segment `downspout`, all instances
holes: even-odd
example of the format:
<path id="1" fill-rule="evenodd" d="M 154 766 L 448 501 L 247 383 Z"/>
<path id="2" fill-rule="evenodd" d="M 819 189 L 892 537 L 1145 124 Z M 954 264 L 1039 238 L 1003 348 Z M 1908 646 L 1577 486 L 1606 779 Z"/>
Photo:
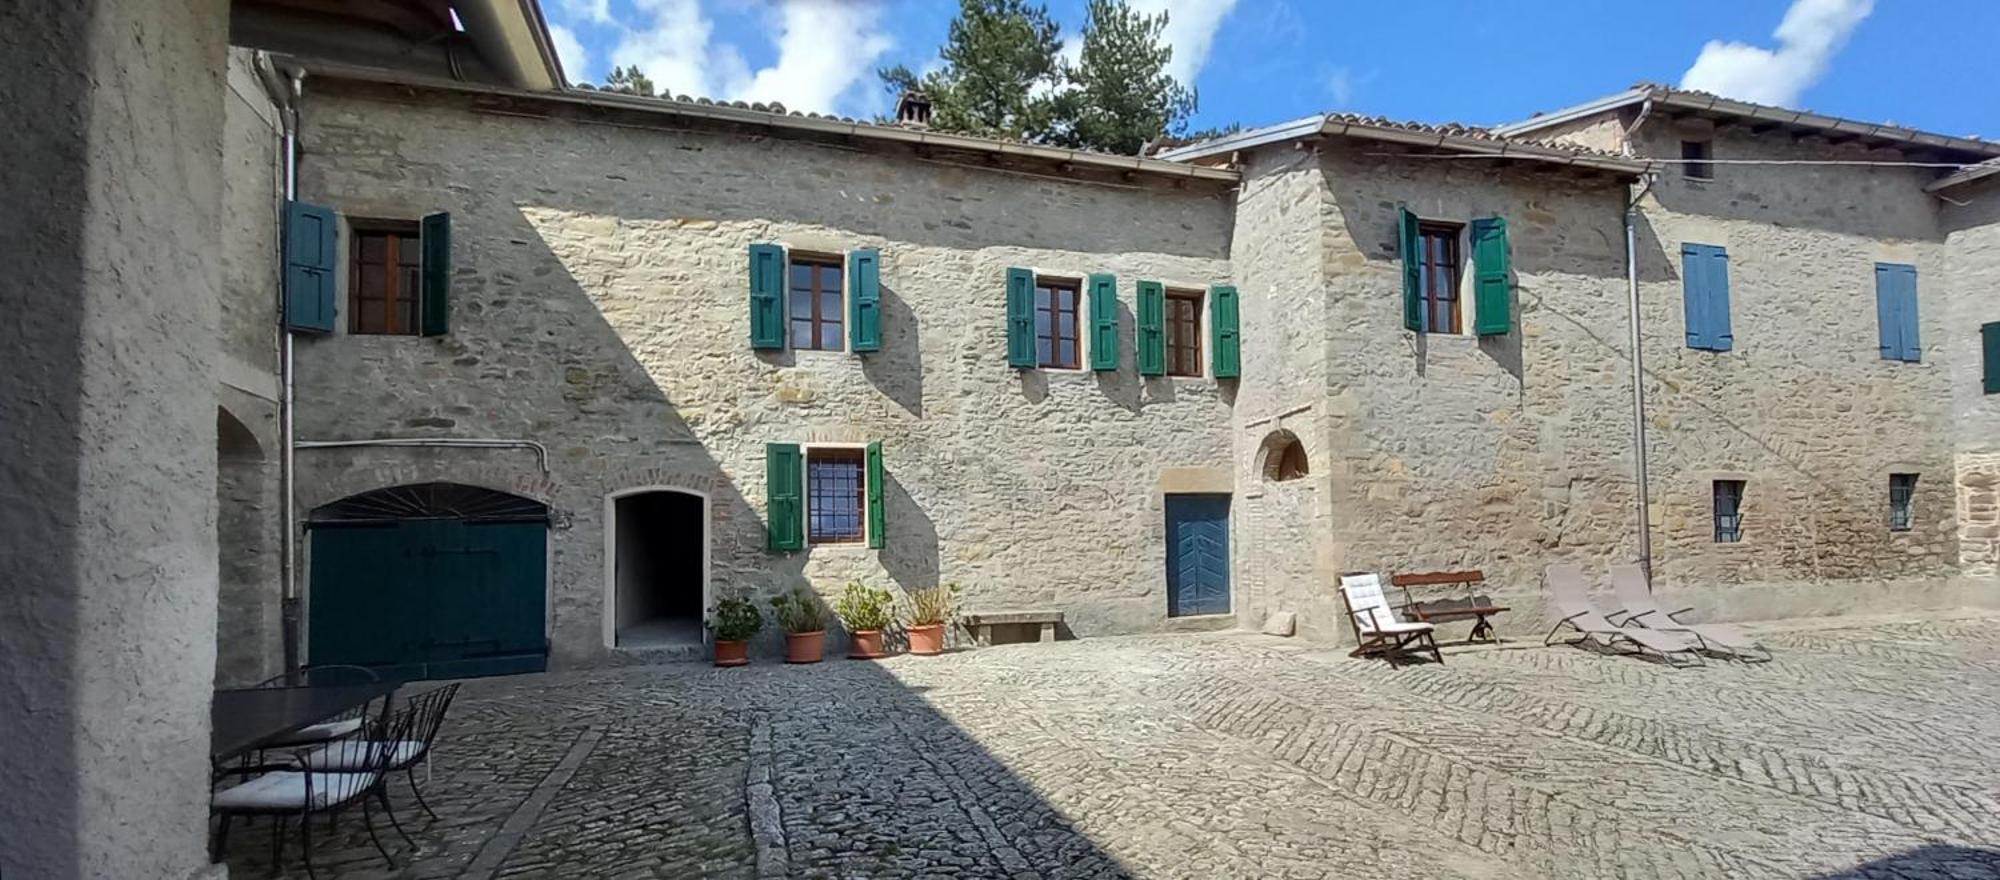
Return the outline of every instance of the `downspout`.
<path id="1" fill-rule="evenodd" d="M 295 505 L 295 427 L 294 336 L 286 323 L 283 284 L 277 291 L 279 374 L 281 557 L 280 561 L 281 629 L 284 672 L 290 677 L 301 667 L 300 618 L 296 571 L 296 536 L 298 527 Z M 269 96 L 278 106 L 281 125 L 280 158 L 284 199 L 288 206 L 297 196 L 297 161 L 298 101 L 302 97 L 305 72 L 294 66 L 286 79 L 274 69 L 267 52 L 256 54 L 256 66 Z M 282 265 L 284 228 L 280 220 L 280 261 Z"/>
<path id="2" fill-rule="evenodd" d="M 1653 176 L 1649 170 L 1639 186 L 1630 195 L 1623 214 L 1632 371 L 1632 404 L 1638 561 L 1650 591 L 1653 583 L 1652 546 L 1650 530 L 1649 469 L 1646 423 L 1647 417 L 1643 355 L 1642 313 L 1637 262 L 1636 233 L 1638 204 L 1652 186 Z M 1624 139 L 1625 153 L 1634 154 L 1633 138 L 1651 110 L 1652 102 L 1649 97 L 1643 104 L 1632 125 L 1627 128 Z"/>

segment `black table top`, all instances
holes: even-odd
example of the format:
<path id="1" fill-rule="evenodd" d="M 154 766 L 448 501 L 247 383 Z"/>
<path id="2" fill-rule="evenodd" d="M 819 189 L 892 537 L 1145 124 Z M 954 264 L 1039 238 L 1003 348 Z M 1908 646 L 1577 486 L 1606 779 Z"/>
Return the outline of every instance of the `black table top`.
<path id="1" fill-rule="evenodd" d="M 219 689 L 215 692 L 211 712 L 212 727 L 211 754 L 216 759 L 228 758 L 253 749 L 265 743 L 394 692 L 401 683 L 386 681 L 354 684 L 236 689 Z"/>

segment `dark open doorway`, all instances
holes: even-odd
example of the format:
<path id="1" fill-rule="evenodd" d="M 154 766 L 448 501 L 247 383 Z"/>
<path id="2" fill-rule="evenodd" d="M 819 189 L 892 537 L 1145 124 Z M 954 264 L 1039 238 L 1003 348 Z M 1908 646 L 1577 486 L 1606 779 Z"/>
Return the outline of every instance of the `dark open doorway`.
<path id="1" fill-rule="evenodd" d="M 705 595 L 706 544 L 704 498 L 690 493 L 662 490 L 628 495 L 614 500 L 614 583 L 616 595 L 615 642 L 621 649 L 702 644 Z"/>

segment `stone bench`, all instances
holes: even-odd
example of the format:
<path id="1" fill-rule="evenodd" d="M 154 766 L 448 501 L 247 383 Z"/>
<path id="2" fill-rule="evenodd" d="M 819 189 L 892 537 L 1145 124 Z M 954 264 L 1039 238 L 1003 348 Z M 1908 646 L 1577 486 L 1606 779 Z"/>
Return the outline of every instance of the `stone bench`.
<path id="1" fill-rule="evenodd" d="M 1058 628 L 1063 623 L 1063 612 L 1056 610 L 1010 610 L 962 614 L 963 625 L 972 632 L 977 646 L 990 646 L 992 642 L 993 628 L 997 626 L 1039 626 L 1039 642 L 1052 642 L 1056 640 Z"/>

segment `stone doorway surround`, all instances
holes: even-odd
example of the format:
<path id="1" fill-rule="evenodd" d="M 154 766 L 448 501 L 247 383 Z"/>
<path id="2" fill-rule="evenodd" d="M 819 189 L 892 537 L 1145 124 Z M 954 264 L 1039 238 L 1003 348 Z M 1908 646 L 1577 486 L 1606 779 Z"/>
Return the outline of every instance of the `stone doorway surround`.
<path id="1" fill-rule="evenodd" d="M 607 650 L 637 650 L 692 647 L 705 648 L 709 637 L 704 624 L 705 612 L 712 604 L 713 507 L 710 492 L 669 484 L 650 484 L 622 489 L 610 493 L 605 497 L 604 532 L 604 582 L 602 622 L 603 643 Z M 701 550 L 700 573 L 701 592 L 698 612 L 690 632 L 682 633 L 677 622 L 649 630 L 642 644 L 620 645 L 618 567 L 619 501 L 656 493 L 678 494 L 698 499 L 701 505 L 699 542 Z"/>

